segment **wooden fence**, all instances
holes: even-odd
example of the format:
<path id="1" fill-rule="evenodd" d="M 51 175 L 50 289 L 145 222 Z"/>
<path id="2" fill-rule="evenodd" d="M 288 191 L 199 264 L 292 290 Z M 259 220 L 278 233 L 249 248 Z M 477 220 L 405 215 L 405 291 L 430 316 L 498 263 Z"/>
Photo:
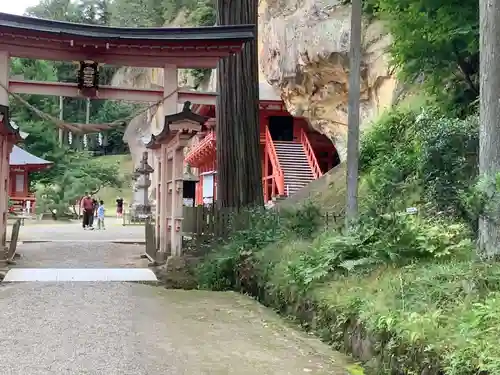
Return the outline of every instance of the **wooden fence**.
<path id="1" fill-rule="evenodd" d="M 230 237 L 230 235 L 236 231 L 249 228 L 251 224 L 252 217 L 255 213 L 244 211 L 236 214 L 230 210 L 220 209 L 213 205 L 207 206 L 184 207 L 183 229 L 185 242 L 192 244 L 192 247 L 198 247 L 202 244 L 208 245 L 214 242 L 224 241 Z M 327 229 L 338 229 L 342 224 L 340 215 L 332 213 L 324 213 L 321 218 L 323 226 Z M 281 220 L 276 211 L 276 219 Z"/>

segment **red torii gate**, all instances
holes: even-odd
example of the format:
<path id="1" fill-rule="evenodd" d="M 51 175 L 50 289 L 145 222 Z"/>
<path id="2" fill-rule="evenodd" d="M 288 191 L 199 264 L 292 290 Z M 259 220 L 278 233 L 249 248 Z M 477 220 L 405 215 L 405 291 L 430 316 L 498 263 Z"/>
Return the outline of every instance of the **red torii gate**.
<path id="1" fill-rule="evenodd" d="M 195 104 L 215 104 L 215 93 L 203 93 L 186 90 L 179 90 L 177 68 L 215 68 L 217 63 L 221 58 L 240 52 L 245 42 L 255 39 L 255 25 L 220 26 L 191 28 L 120 28 L 78 24 L 33 18 L 0 13 L 0 229 L 2 244 L 5 244 L 6 221 L 9 177 L 8 156 L 14 143 L 20 139 L 18 131 L 10 126 L 8 100 L 9 92 L 18 93 L 103 99 L 126 100 L 140 102 L 152 102 L 163 101 L 163 115 L 178 113 L 178 103 L 189 101 Z M 103 64 L 164 69 L 164 82 L 163 89 L 130 89 L 111 87 L 88 87 L 84 90 L 78 84 L 9 80 L 9 57 L 15 57 L 63 61 L 76 61 L 89 65 Z M 155 164 L 163 167 L 159 174 L 166 175 L 171 171 L 166 170 L 168 164 L 165 154 L 161 154 Z M 166 233 L 168 223 L 159 222 L 159 233 Z M 159 248 L 160 252 L 167 252 L 166 248 Z M 156 207 L 161 211 L 167 207 Z"/>

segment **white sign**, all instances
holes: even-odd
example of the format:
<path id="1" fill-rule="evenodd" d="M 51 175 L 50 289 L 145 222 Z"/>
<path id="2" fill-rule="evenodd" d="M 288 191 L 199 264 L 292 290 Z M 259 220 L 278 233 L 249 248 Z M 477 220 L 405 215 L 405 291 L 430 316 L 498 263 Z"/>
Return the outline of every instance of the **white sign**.
<path id="1" fill-rule="evenodd" d="M 416 214 L 418 211 L 419 210 L 415 207 L 408 207 L 410 208 L 406 208 L 406 213 L 409 214 Z"/>

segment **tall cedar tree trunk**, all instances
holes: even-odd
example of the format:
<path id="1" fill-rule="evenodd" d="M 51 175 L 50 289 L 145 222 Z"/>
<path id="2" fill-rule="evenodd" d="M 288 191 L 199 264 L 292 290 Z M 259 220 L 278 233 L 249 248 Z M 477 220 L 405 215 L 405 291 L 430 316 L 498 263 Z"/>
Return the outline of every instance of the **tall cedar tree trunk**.
<path id="1" fill-rule="evenodd" d="M 480 0 L 480 130 L 479 170 L 481 175 L 492 179 L 500 170 L 500 41 L 500 0 Z M 490 259 L 500 257 L 500 227 L 496 224 L 494 219 L 486 215 L 479 220 L 479 247 L 480 255 Z"/>
<path id="2" fill-rule="evenodd" d="M 237 209 L 248 206 L 263 205 L 263 200 L 261 162 L 259 134 L 259 98 L 257 44 L 256 39 L 251 42 L 247 42 L 241 54 L 223 59 L 219 64 L 217 80 L 218 86 L 216 139 L 217 137 L 217 201 L 220 207 L 227 207 Z M 257 24 L 258 0 L 217 0 L 217 25 Z"/>

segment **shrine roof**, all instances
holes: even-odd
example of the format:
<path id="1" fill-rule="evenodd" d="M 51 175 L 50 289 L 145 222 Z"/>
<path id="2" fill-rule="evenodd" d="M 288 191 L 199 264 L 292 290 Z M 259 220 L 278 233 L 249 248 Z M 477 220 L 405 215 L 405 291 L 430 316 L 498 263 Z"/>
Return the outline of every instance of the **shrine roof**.
<path id="1" fill-rule="evenodd" d="M 161 131 L 157 134 L 150 134 L 149 137 L 143 137 L 142 141 L 147 148 L 156 148 L 162 143 L 171 138 L 172 134 L 179 132 L 181 133 L 186 132 L 194 134 L 201 129 L 207 118 L 191 111 L 191 103 L 186 100 L 181 111 L 177 113 L 165 116 L 164 121 L 164 125 Z M 181 125 L 177 127 L 176 123 L 181 123 Z M 193 130 L 198 127 L 198 130 Z"/>
<path id="2" fill-rule="evenodd" d="M 219 58 L 241 51 L 244 43 L 254 39 L 256 34 L 255 25 L 220 26 L 185 28 L 125 28 L 71 23 L 0 13 L 0 49 L 6 50 L 13 56 L 40 59 L 72 61 L 83 60 L 92 60 L 102 63 L 143 67 L 163 67 L 167 64 L 173 64 L 181 68 L 188 67 L 214 67 Z"/>
<path id="3" fill-rule="evenodd" d="M 32 166 L 38 168 L 42 167 L 47 167 L 53 164 L 52 162 L 43 159 L 33 155 L 20 147 L 14 145 L 11 153 L 9 157 L 9 166 L 24 166 L 28 167 Z"/>

